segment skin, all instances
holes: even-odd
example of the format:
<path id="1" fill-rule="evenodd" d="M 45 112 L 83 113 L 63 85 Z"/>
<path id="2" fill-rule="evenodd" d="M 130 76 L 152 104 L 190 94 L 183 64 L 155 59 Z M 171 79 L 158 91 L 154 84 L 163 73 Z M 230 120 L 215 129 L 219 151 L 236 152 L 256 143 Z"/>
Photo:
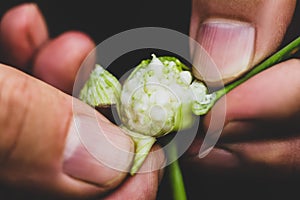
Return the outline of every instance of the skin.
<path id="1" fill-rule="evenodd" d="M 69 130 L 73 114 L 72 102 L 73 98 L 67 94 L 72 94 L 72 88 L 76 73 L 82 61 L 95 46 L 92 40 L 86 35 L 80 32 L 73 31 L 64 33 L 56 38 L 49 38 L 47 27 L 42 15 L 35 4 L 22 4 L 6 12 L 1 21 L 0 27 L 1 49 L 1 59 L 4 64 L 0 64 L 0 181 L 0 195 L 9 199 L 25 199 L 29 198 L 46 199 L 114 199 L 118 197 L 142 199 L 155 199 L 158 185 L 161 174 L 160 170 L 147 173 L 140 173 L 133 177 L 127 177 L 126 173 L 115 170 L 101 164 L 84 166 L 85 162 L 79 163 L 83 170 L 75 172 L 67 169 L 68 163 L 63 161 L 63 156 L 67 135 L 73 130 Z M 129 152 L 133 152 L 133 143 L 130 138 L 101 115 L 97 114 L 99 121 L 105 128 L 107 137 L 119 144 L 121 148 L 127 149 Z M 163 164 L 164 160 L 162 151 L 157 158 L 148 158 L 143 167 Z M 82 146 L 79 153 L 89 161 L 93 159 Z M 133 157 L 129 157 L 128 161 L 129 165 Z M 138 186 L 140 192 L 135 191 Z M 110 151 L 104 148 L 105 153 Z M 106 155 L 115 158 L 112 154 Z M 153 148 L 159 151 L 159 147 Z"/>
<path id="2" fill-rule="evenodd" d="M 114 183 L 104 188 L 89 182 L 82 177 L 78 179 L 72 178 L 63 171 L 62 153 L 67 132 L 66 126 L 59 122 L 64 121 L 68 124 L 72 114 L 71 103 L 71 97 L 65 94 L 70 92 L 75 77 L 74 75 L 83 59 L 94 46 L 90 38 L 80 32 L 67 32 L 57 38 L 49 38 L 41 15 L 37 10 L 33 16 L 26 14 L 26 4 L 18 7 L 18 12 L 9 10 L 2 20 L 0 28 L 2 56 L 1 60 L 8 65 L 1 65 L 0 83 L 6 83 L 8 79 L 13 86 L 1 87 L 0 146 L 0 184 L 7 189 L 4 195 L 13 196 L 16 188 L 21 189 L 20 197 L 26 195 L 30 196 L 81 199 L 92 198 L 99 196 L 114 199 L 118 197 L 144 199 L 154 199 L 160 177 L 157 171 L 145 174 L 139 174 L 133 178 L 125 179 L 125 175 L 110 171 L 117 178 Z M 188 192 L 197 197 L 205 195 L 205 190 L 200 191 L 198 187 L 207 185 L 225 191 L 232 191 L 232 184 L 228 180 L 235 178 L 262 178 L 270 184 L 273 180 L 287 180 L 294 176 L 299 177 L 299 157 L 297 153 L 299 146 L 299 95 L 299 70 L 300 64 L 298 60 L 291 60 L 282 63 L 258 75 L 229 93 L 226 97 L 227 102 L 226 111 L 226 124 L 217 146 L 203 160 L 197 157 L 202 140 L 201 132 L 194 143 L 181 161 L 185 174 Z M 203 21 L 215 17 L 228 20 L 236 20 L 253 24 L 256 28 L 255 50 L 251 60 L 251 65 L 257 63 L 276 49 L 283 37 L 293 13 L 295 1 L 276 0 L 241 1 L 213 0 L 207 1 L 193 0 L 190 35 L 196 39 L 197 30 Z M 53 154 L 49 156 L 40 156 L 50 151 L 41 147 L 37 141 L 42 140 L 38 130 L 47 126 L 47 138 Z M 210 123 L 210 113 L 203 119 L 204 133 Z M 12 66 L 27 72 L 33 72 L 31 77 L 13 69 Z M 37 152 L 30 162 L 24 158 L 33 152 Z M 30 118 L 21 116 L 19 110 L 26 110 Z M 35 106 L 28 110 L 29 102 L 39 103 L 40 106 Z M 41 108 L 47 107 L 52 106 L 46 116 Z M 11 93 L 8 89 L 14 86 L 18 88 L 15 93 Z M 14 147 L 17 134 L 23 136 Z M 26 173 L 20 173 L 20 166 L 25 166 Z M 86 49 L 80 53 L 72 51 L 77 48 Z M 68 56 L 64 55 L 64 48 L 69 49 Z M 63 93 L 48 85 L 52 85 L 65 92 Z M 119 131 L 112 127 L 114 133 L 119 135 Z M 218 180 L 222 183 L 219 187 L 215 187 Z M 260 186 L 248 184 L 253 189 Z M 284 94 L 278 95 L 278 87 Z M 141 193 L 136 193 L 135 187 L 140 189 Z M 40 81 L 32 77 L 35 76 L 47 83 Z M 19 80 L 26 86 L 20 87 Z M 25 98 L 18 98 L 25 92 Z M 269 90 L 260 90 L 267 86 Z M 40 140 L 31 140 L 32 136 Z M 20 150 L 10 153 L 15 148 Z M 39 192 L 34 188 L 39 185 Z M 40 119 L 38 120 L 27 120 L 23 119 Z M 13 32 L 22 33 L 14 35 Z"/>
<path id="3" fill-rule="evenodd" d="M 294 181 L 300 176 L 299 137 L 300 129 L 299 125 L 300 113 L 299 92 L 300 78 L 300 63 L 298 59 L 292 59 L 281 63 L 259 74 L 226 95 L 226 112 L 225 125 L 218 143 L 206 157 L 199 159 L 198 154 L 203 138 L 201 132 L 182 160 L 189 190 L 191 196 L 220 197 L 213 192 L 218 190 L 223 197 L 239 197 L 246 194 L 255 197 L 269 195 L 284 194 L 284 198 L 293 194 L 293 188 L 297 185 Z M 236 1 L 214 0 L 208 1 L 194 0 L 191 20 L 190 33 L 193 38 L 197 39 L 197 31 L 203 21 L 216 17 L 227 20 L 236 20 L 249 23 L 255 27 L 256 35 L 254 52 L 250 63 L 255 64 L 273 52 L 280 44 L 294 11 L 295 1 L 286 1 L 282 0 L 276 1 Z M 211 113 L 203 119 L 204 132 L 209 127 Z M 214 108 L 222 110 L 221 106 L 217 103 Z M 200 194 L 199 187 L 204 188 Z M 249 188 L 253 191 L 249 194 Z"/>

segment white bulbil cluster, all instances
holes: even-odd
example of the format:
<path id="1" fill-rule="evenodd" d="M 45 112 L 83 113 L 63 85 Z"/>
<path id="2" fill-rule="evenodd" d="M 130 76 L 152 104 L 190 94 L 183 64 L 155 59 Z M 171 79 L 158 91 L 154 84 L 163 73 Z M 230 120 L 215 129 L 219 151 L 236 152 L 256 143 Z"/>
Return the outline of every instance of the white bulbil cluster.
<path id="1" fill-rule="evenodd" d="M 162 136 L 172 131 L 189 126 L 193 121 L 193 116 L 191 108 L 194 98 L 190 86 L 193 77 L 189 71 L 183 71 L 176 66 L 175 62 L 166 60 L 164 61 L 159 60 L 154 54 L 151 62 L 147 65 L 143 65 L 137 68 L 124 83 L 121 93 L 120 105 L 118 106 L 119 114 L 123 124 L 129 129 L 144 135 L 157 137 Z"/>
<path id="2" fill-rule="evenodd" d="M 193 79 L 192 75 L 188 68 L 177 59 L 173 57 L 157 57 L 152 54 L 152 60 L 144 60 L 138 65 L 126 80 L 122 86 L 116 78 L 106 70 L 99 65 L 96 66 L 89 79 L 85 84 L 80 94 L 80 99 L 92 106 L 105 106 L 113 104 L 117 104 L 118 114 L 122 123 L 120 126 L 126 133 L 130 135 L 135 144 L 135 155 L 133 164 L 130 173 L 135 174 L 138 170 L 146 158 L 157 137 L 163 136 L 173 131 L 189 128 L 193 124 L 196 115 L 205 114 L 211 107 L 215 100 L 215 94 L 207 94 L 207 88 L 203 83 Z"/>

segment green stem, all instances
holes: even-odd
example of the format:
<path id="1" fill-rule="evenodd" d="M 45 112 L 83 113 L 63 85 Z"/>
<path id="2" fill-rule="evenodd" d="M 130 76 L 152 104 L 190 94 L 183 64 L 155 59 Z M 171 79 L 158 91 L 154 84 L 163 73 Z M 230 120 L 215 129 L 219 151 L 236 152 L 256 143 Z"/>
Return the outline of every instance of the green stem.
<path id="1" fill-rule="evenodd" d="M 170 149 L 166 152 L 168 152 L 168 157 L 170 160 L 174 160 L 174 162 L 169 165 L 169 173 L 170 183 L 172 187 L 173 197 L 174 200 L 186 200 L 187 198 L 184 183 L 180 168 L 178 160 L 177 149 L 175 142 L 170 144 Z"/>
<path id="2" fill-rule="evenodd" d="M 216 92 L 216 101 L 226 94 L 230 91 L 246 81 L 255 75 L 268 68 L 284 60 L 289 58 L 297 52 L 300 48 L 300 36 L 279 51 L 274 54 L 256 66 L 251 70 L 244 76 L 230 84 L 229 84 L 222 89 L 217 91 Z"/>

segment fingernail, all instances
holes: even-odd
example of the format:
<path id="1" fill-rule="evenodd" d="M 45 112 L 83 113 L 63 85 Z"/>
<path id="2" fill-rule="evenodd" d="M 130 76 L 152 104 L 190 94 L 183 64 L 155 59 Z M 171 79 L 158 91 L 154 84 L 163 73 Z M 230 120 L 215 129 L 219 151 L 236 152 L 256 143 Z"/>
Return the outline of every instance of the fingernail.
<path id="1" fill-rule="evenodd" d="M 198 48 L 194 51 L 193 62 L 196 69 L 195 72 L 196 77 L 209 82 L 215 82 L 223 79 L 225 83 L 230 81 L 239 76 L 249 68 L 254 50 L 255 30 L 251 24 L 234 21 L 218 20 L 211 20 L 204 22 L 198 30 L 197 41 L 204 49 L 210 58 L 202 58 L 206 56 L 198 54 L 205 54 Z M 216 67 L 217 69 L 211 69 Z M 214 71 L 218 70 L 218 72 Z"/>
<path id="2" fill-rule="evenodd" d="M 130 168 L 133 157 L 133 144 L 130 138 L 126 135 L 117 127 L 113 125 L 108 121 L 106 120 L 93 109 L 86 105 L 80 102 L 75 102 L 73 108 L 74 116 L 70 128 L 65 147 L 63 167 L 64 172 L 72 177 L 91 183 L 93 183 L 101 187 L 114 187 L 125 177 Z"/>

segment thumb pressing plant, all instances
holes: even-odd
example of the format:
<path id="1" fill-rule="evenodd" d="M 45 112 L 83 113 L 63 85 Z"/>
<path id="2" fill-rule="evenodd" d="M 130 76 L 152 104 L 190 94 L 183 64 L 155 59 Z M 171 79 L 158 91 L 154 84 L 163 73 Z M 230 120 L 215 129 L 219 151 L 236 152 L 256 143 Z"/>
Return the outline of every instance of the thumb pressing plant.
<path id="1" fill-rule="evenodd" d="M 130 135 L 135 144 L 135 155 L 130 174 L 134 175 L 140 168 L 157 138 L 162 137 L 172 132 L 188 128 L 192 126 L 197 115 L 205 115 L 213 106 L 218 99 L 239 85 L 260 72 L 292 56 L 298 49 L 300 45 L 300 37 L 299 37 L 282 49 L 255 67 L 239 79 L 214 92 L 209 93 L 206 85 L 194 78 L 188 67 L 183 64 L 180 60 L 174 57 L 167 56 L 157 57 L 152 53 L 152 59 L 143 60 L 132 72 L 122 86 L 115 77 L 101 66 L 97 64 L 91 74 L 89 79 L 81 90 L 79 98 L 88 104 L 94 107 L 100 107 L 115 104 L 117 108 L 117 112 L 121 122 L 120 126 L 124 131 Z M 173 198 L 176 200 L 182 200 L 186 199 L 186 195 L 183 180 L 177 159 L 169 167 L 171 184 L 173 188 Z M 177 158 L 176 146 L 173 146 L 167 156 L 173 158 Z"/>

